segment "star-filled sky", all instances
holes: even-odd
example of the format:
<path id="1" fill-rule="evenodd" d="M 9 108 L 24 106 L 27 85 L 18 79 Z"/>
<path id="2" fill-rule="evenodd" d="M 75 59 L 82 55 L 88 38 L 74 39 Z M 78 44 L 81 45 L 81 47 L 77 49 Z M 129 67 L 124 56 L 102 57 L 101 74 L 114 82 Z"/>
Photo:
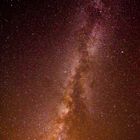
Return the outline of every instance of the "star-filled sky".
<path id="1" fill-rule="evenodd" d="M 140 57 L 139 13 L 138 0 L 1 0 L 0 3 L 0 140 L 139 140 L 140 120 Z"/>

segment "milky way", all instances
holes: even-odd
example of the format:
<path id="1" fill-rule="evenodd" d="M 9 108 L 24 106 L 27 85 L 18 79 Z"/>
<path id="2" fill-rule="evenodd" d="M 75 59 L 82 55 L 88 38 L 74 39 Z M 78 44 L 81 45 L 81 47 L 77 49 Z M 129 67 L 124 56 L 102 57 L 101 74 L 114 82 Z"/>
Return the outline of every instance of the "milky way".
<path id="1" fill-rule="evenodd" d="M 1 60 L 0 97 L 0 139 L 3 140 L 135 140 L 139 140 L 140 110 L 139 112 L 140 100 L 139 77 L 139 55 L 140 51 L 139 46 L 138 29 L 139 29 L 137 0 L 125 1 L 120 0 L 116 1 L 96 0 L 78 0 L 70 1 L 66 0 L 44 1 L 37 0 L 37 1 L 7 0 L 0 3 L 0 28 Z"/>
<path id="2" fill-rule="evenodd" d="M 96 15 L 93 19 L 89 19 L 92 18 L 88 15 L 86 15 L 87 19 L 85 18 L 80 22 L 78 26 L 80 26 L 78 36 L 78 52 L 80 56 L 75 60 L 77 63 L 68 77 L 68 80 L 66 86 L 64 90 L 64 97 L 60 106 L 58 104 L 58 113 L 56 116 L 55 121 L 50 124 L 48 134 L 46 134 L 47 136 L 43 139 L 49 139 L 47 140 L 56 139 L 60 140 L 63 139 L 73 139 L 77 140 L 94 139 L 93 130 L 94 130 L 93 126 L 94 126 L 92 115 L 94 115 L 90 112 L 89 108 L 90 104 L 90 100 L 93 88 L 91 88 L 92 80 L 91 76 L 95 74 L 91 71 L 92 63 L 92 55 L 94 55 L 95 54 L 90 51 L 97 49 L 102 42 L 101 43 L 102 37 L 103 37 L 101 27 L 102 29 L 102 25 L 100 25 L 98 17 L 103 12 L 101 8 L 99 7 L 103 8 L 101 3 L 102 2 L 98 3 L 94 2 L 96 3 L 91 3 L 88 6 L 92 7 L 92 10 L 97 12 L 92 14 Z M 82 8 L 82 14 L 87 12 L 84 11 L 87 7 L 86 6 Z M 83 16 L 83 15 L 78 14 L 78 16 L 84 17 Z"/>

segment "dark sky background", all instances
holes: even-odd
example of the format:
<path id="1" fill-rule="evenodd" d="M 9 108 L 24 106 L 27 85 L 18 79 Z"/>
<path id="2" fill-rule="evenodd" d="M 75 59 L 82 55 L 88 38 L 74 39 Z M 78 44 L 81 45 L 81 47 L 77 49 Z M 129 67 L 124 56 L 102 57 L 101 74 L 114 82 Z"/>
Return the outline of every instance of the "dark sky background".
<path id="1" fill-rule="evenodd" d="M 79 24 L 77 20 L 79 17 L 78 13 L 90 0 L 7 0 L 0 0 L 0 140 L 43 140 L 39 137 L 46 133 L 48 123 L 54 116 L 61 97 L 63 96 L 62 91 L 64 87 L 65 80 L 70 74 L 72 62 L 74 61 L 77 44 L 75 30 L 79 30 Z M 93 94 L 93 104 L 91 108 L 94 110 L 94 116 L 96 124 L 99 128 L 95 140 L 139 140 L 140 138 L 139 132 L 140 128 L 140 57 L 139 12 L 138 1 L 134 0 L 102 0 L 112 19 L 105 20 L 99 15 L 92 12 L 92 8 L 87 9 L 86 14 L 93 18 L 93 23 L 95 19 L 101 18 L 106 27 L 106 32 L 104 32 L 103 36 L 112 36 L 108 40 L 104 40 L 104 45 L 99 47 L 98 52 L 95 56 L 95 61 L 93 61 L 95 68 L 93 71 L 94 79 Z"/>

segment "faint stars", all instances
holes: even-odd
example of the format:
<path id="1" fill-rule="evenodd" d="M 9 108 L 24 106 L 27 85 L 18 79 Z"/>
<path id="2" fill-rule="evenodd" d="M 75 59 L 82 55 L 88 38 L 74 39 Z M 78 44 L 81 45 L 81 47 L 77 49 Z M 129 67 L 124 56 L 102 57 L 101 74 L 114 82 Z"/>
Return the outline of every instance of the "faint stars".
<path id="1" fill-rule="evenodd" d="M 64 74 L 67 74 L 67 70 L 64 70 Z"/>
<path id="2" fill-rule="evenodd" d="M 116 105 L 114 103 L 113 108 L 116 109 Z"/>
<path id="3" fill-rule="evenodd" d="M 121 50 L 121 54 L 124 54 L 124 52 L 125 51 Z"/>
<path id="4" fill-rule="evenodd" d="M 1 81 L 2 93 L 1 100 L 2 112 L 0 118 L 2 121 L 2 126 L 0 126 L 0 132 L 5 133 L 4 140 L 8 139 L 11 134 L 9 134 L 15 130 L 10 130 L 10 127 L 18 129 L 16 138 L 10 138 L 10 140 L 43 140 L 35 137 L 38 135 L 43 134 L 49 130 L 51 131 L 51 127 L 47 126 L 46 119 L 53 119 L 48 115 L 56 111 L 53 107 L 59 100 L 58 96 L 62 96 L 63 86 L 63 80 L 61 81 L 60 77 L 66 79 L 69 73 L 75 74 L 74 71 L 66 61 L 66 66 L 64 63 L 66 54 L 69 59 L 73 59 L 71 53 L 70 48 L 77 46 L 75 39 L 76 34 L 72 37 L 69 37 L 69 33 L 67 27 L 75 31 L 72 26 L 77 24 L 73 19 L 74 7 L 73 2 L 71 2 L 71 6 L 63 4 L 58 0 L 52 1 L 47 4 L 47 1 L 42 2 L 35 2 L 35 3 L 18 0 L 5 0 L 7 5 L 4 8 L 4 15 L 9 15 L 3 18 L 0 14 L 0 31 L 2 31 L 3 41 L 1 56 L 3 77 Z M 137 104 L 140 94 L 136 89 L 137 79 L 138 76 L 130 69 L 128 64 L 131 59 L 133 60 L 133 56 L 129 60 L 129 49 L 132 56 L 132 48 L 126 48 L 122 45 L 124 44 L 129 47 L 128 40 L 132 38 L 120 37 L 121 41 L 116 44 L 110 45 L 113 41 L 109 38 L 109 45 L 106 41 L 106 38 L 104 38 L 103 44 L 97 41 L 98 37 L 102 37 L 109 35 L 105 32 L 101 32 L 97 37 L 94 35 L 95 40 L 91 41 L 88 46 L 94 49 L 90 49 L 89 48 L 89 53 L 97 55 L 96 51 L 94 50 L 95 43 L 99 50 L 99 54 L 103 56 L 99 57 L 99 61 L 95 59 L 95 66 L 93 63 L 93 90 L 92 88 L 94 106 L 90 106 L 93 113 L 94 111 L 93 119 L 95 116 L 95 121 L 99 118 L 102 122 L 112 124 L 106 128 L 110 129 L 114 128 L 121 140 L 120 131 L 126 131 L 124 139 L 127 138 L 127 133 L 130 129 L 132 133 L 136 133 L 135 126 L 140 124 L 140 120 L 138 115 L 139 103 Z M 78 7 L 82 11 L 80 20 L 78 15 L 77 17 L 79 24 L 75 28 L 84 28 L 88 21 L 80 3 Z M 98 136 L 109 136 L 105 126 L 100 126 L 100 121 L 97 121 L 98 127 L 101 127 L 101 131 L 98 131 Z M 113 23 L 111 15 L 108 15 L 106 22 L 111 22 L 111 25 L 107 29 L 115 31 L 118 23 Z M 72 112 L 68 107 L 62 105 L 60 109 L 60 114 L 64 116 Z M 99 14 L 106 14 L 99 0 L 93 0 L 98 2 L 96 6 L 97 10 L 99 10 Z M 43 59 L 40 66 L 40 61 L 38 58 L 41 58 L 47 55 L 47 59 Z M 76 58 L 74 66 L 79 64 L 79 58 Z M 136 69 L 138 65 L 132 62 L 132 66 Z M 58 73 L 57 65 L 61 65 L 62 67 Z M 64 29 L 59 25 L 64 23 L 66 24 Z M 104 65 L 100 62 L 105 58 Z M 25 35 L 24 33 L 25 29 L 29 30 Z M 111 133 L 111 139 L 113 139 L 114 133 Z M 95 32 L 97 32 L 100 28 L 101 23 Z M 66 45 L 69 47 L 68 54 L 67 52 Z M 44 49 L 41 48 L 43 40 L 44 41 L 43 45 Z M 112 8 L 108 8 L 108 12 L 112 10 Z M 59 37 L 57 32 L 63 35 Z M 41 33 L 43 34 L 41 39 L 39 38 Z M 48 66 L 44 71 L 44 65 Z M 92 73 L 90 73 L 88 77 L 92 77 Z M 100 49 L 105 52 L 101 54 Z M 53 6 L 53 2 L 58 6 Z M 34 61 L 37 61 L 35 63 L 39 65 L 34 65 Z M 118 65 L 114 62 L 116 61 L 120 64 Z M 61 7 L 66 6 L 65 10 Z M 9 13 L 10 9 L 13 13 Z M 36 42 L 40 42 L 40 44 L 36 44 Z M 74 122 L 74 127 L 74 130 L 76 126 Z M 108 50 L 109 46 L 112 49 Z M 22 139 L 22 134 L 25 134 Z M 108 48 L 105 49 L 106 44 Z M 83 79 L 79 85 L 84 81 Z M 108 4 L 112 5 L 109 1 Z M 32 9 L 38 9 L 35 11 Z M 52 32 L 56 32 L 53 35 Z M 129 97 L 129 91 L 131 95 Z M 60 136 L 58 139 L 62 139 Z M 19 6 L 19 1 L 21 2 Z M 112 46 L 117 46 L 116 48 Z M 87 137 L 86 139 L 91 139 Z"/>

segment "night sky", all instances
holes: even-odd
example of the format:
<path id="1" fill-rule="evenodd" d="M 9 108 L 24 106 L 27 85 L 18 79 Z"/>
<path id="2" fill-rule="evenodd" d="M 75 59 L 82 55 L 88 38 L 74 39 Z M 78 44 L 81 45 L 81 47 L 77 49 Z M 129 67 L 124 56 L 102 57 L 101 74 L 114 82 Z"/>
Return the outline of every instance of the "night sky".
<path id="1" fill-rule="evenodd" d="M 140 29 L 138 0 L 0 0 L 0 140 L 140 140 L 140 49 Z"/>

